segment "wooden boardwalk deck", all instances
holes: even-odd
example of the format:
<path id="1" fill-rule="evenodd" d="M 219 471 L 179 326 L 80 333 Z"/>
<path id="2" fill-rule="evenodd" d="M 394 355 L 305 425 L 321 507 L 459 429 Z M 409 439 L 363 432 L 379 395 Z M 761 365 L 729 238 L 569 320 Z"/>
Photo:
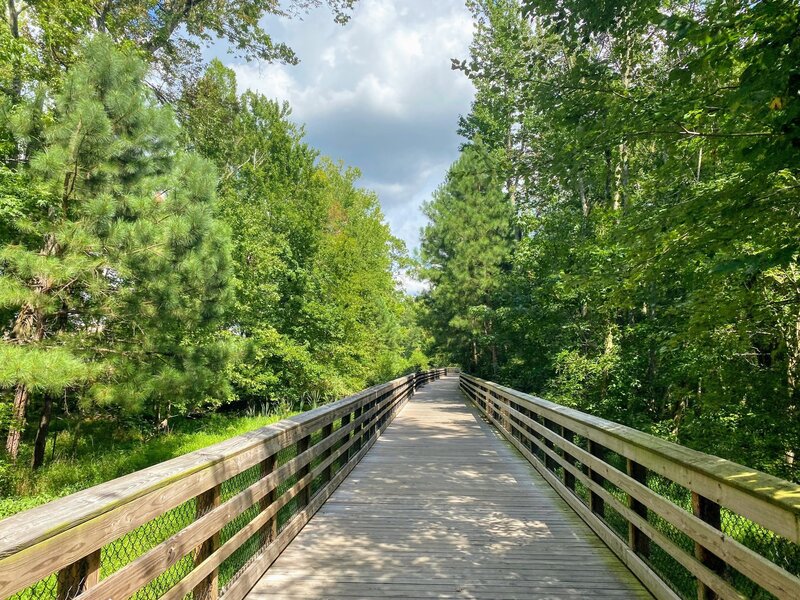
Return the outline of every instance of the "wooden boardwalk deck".
<path id="1" fill-rule="evenodd" d="M 356 468 L 269 569 L 248 595 L 248 600 L 312 598 L 476 598 L 498 599 L 652 598 L 642 585 L 533 469 L 508 443 L 481 420 L 459 391 L 457 377 L 447 377 L 427 385 L 414 396 Z"/>

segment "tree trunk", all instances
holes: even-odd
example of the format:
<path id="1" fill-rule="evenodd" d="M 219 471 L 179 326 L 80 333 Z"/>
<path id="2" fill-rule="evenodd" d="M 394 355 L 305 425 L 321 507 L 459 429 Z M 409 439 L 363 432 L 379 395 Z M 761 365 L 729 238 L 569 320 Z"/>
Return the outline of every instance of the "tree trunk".
<path id="1" fill-rule="evenodd" d="M 16 60 L 12 68 L 11 95 L 10 101 L 12 105 L 18 103 L 22 93 L 22 77 L 21 70 Z M 16 7 L 15 0 L 7 0 L 7 17 L 11 35 L 15 40 L 19 38 L 19 11 Z"/>
<path id="2" fill-rule="evenodd" d="M 15 390 L 15 397 L 13 406 L 12 417 L 6 443 L 6 449 L 11 459 L 15 461 L 18 456 L 21 439 L 25 424 L 25 417 L 30 398 L 29 388 L 23 383 L 17 383 Z M 21 309 L 15 321 L 12 331 L 14 339 L 27 343 L 42 341 L 44 334 L 44 319 L 41 310 L 27 303 Z"/>
<path id="3" fill-rule="evenodd" d="M 25 422 L 25 415 L 29 399 L 29 393 L 27 387 L 23 384 L 16 385 L 11 421 L 6 443 L 6 449 L 11 459 L 16 460 L 18 456 L 21 437 Z"/>
<path id="4" fill-rule="evenodd" d="M 32 469 L 36 469 L 43 465 L 45 455 L 47 440 L 51 419 L 53 401 L 51 394 L 45 394 L 42 412 L 39 423 L 35 440 L 33 459 L 31 465 Z"/>

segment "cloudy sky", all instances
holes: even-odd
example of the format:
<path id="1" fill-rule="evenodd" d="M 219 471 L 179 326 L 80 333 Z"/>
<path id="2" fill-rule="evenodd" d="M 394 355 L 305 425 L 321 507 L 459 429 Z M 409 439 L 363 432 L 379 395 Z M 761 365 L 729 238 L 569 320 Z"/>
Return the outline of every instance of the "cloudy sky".
<path id="1" fill-rule="evenodd" d="M 460 141 L 456 133 L 458 116 L 468 112 L 474 89 L 463 74 L 450 70 L 450 58 L 466 58 L 473 27 L 463 0 L 359 0 L 348 25 L 337 26 L 326 8 L 316 9 L 301 20 L 271 19 L 267 27 L 274 39 L 289 43 L 302 62 L 296 66 L 242 62 L 222 53 L 217 56 L 237 73 L 239 84 L 271 97 L 290 101 L 295 121 L 305 124 L 308 142 L 326 155 L 362 169 L 361 185 L 377 192 L 394 234 L 405 240 L 411 251 L 418 245 L 419 229 L 424 223 L 419 207 L 442 181 L 448 166 L 456 158 Z"/>

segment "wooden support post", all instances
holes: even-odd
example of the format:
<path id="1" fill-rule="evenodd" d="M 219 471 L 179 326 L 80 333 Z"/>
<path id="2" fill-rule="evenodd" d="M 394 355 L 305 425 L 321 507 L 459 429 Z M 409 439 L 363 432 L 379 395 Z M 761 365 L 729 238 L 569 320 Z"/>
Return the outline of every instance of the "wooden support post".
<path id="1" fill-rule="evenodd" d="M 596 514 L 604 518 L 605 508 L 605 502 L 600 496 L 593 492 L 590 492 L 590 509 Z M 589 439 L 588 444 L 589 452 L 594 456 L 602 460 L 605 453 L 605 448 Z M 593 470 L 589 469 L 589 476 L 592 481 L 602 486 L 604 482 L 604 478 Z"/>
<path id="2" fill-rule="evenodd" d="M 692 507 L 694 515 L 713 527 L 717 529 L 721 529 L 721 514 L 720 505 L 692 491 Z M 700 544 L 695 541 L 695 557 L 703 564 L 711 570 L 719 575 L 724 575 L 725 567 L 725 563 L 718 557 Z M 698 600 L 715 600 L 718 598 L 717 594 L 698 579 L 697 584 L 697 594 Z"/>
<path id="3" fill-rule="evenodd" d="M 261 542 L 262 546 L 268 546 L 277 535 L 277 519 L 272 516 L 264 525 L 261 530 Z M 260 469 L 261 479 L 267 476 L 275 470 L 277 459 L 277 454 L 274 454 L 269 457 L 260 463 Z M 268 508 L 276 499 L 276 489 L 273 488 L 270 492 L 259 501 L 259 507 L 262 512 Z"/>
<path id="4" fill-rule="evenodd" d="M 325 484 L 331 480 L 332 468 L 330 464 L 323 470 L 322 476 L 322 480 Z M 332 423 L 323 427 L 322 432 L 322 438 L 323 440 L 331 435 L 333 431 L 333 425 Z M 324 451 L 321 459 L 325 460 L 331 456 L 332 452 L 332 447 Z"/>
<path id="5" fill-rule="evenodd" d="M 193 589 L 193 600 L 217 600 L 219 590 L 218 569 L 215 568 Z M 196 497 L 196 518 L 200 518 L 220 504 L 220 496 L 221 486 L 217 485 Z M 199 565 L 211 555 L 219 547 L 219 532 L 217 531 L 207 539 L 195 550 L 195 566 Z"/>
<path id="6" fill-rule="evenodd" d="M 575 476 L 566 469 L 564 469 L 564 485 L 573 492 L 575 491 Z M 561 429 L 561 437 L 570 443 L 574 443 L 574 432 L 562 426 Z M 563 455 L 566 462 L 571 465 L 575 466 L 577 461 L 571 454 L 564 449 Z"/>
<path id="7" fill-rule="evenodd" d="M 357 425 L 351 434 L 355 438 L 359 438 L 357 442 L 356 440 L 350 447 L 348 454 L 348 459 L 355 455 L 360 448 L 360 431 L 363 425 Z M 363 407 L 355 408 L 353 420 L 356 420 L 360 417 L 363 411 Z"/>
<path id="8" fill-rule="evenodd" d="M 298 494 L 298 509 L 302 509 L 308 505 L 310 498 L 310 485 L 306 485 Z M 311 436 L 306 436 L 297 441 L 297 454 L 298 456 L 310 448 Z M 297 473 L 297 479 L 299 480 L 306 476 L 310 471 L 310 463 L 308 463 L 300 468 Z"/>
<path id="9" fill-rule="evenodd" d="M 359 444 L 359 448 L 363 448 L 367 441 L 371 433 L 371 429 L 372 425 L 370 420 L 368 418 L 361 426 L 361 434 Z M 365 405 L 363 409 L 363 413 L 368 413 L 374 407 L 374 402 L 370 402 Z"/>
<path id="10" fill-rule="evenodd" d="M 534 455 L 539 458 L 542 463 L 546 464 L 546 455 L 542 449 L 539 444 L 536 444 L 534 450 Z M 536 423 L 542 424 L 543 420 L 536 413 L 532 413 L 531 418 Z M 533 434 L 536 440 L 541 442 L 545 439 L 541 435 L 534 430 Z"/>
<path id="11" fill-rule="evenodd" d="M 552 472 L 555 472 L 558 465 L 556 461 L 552 458 L 549 455 L 545 454 L 545 464 L 546 468 Z M 545 428 L 550 429 L 552 432 L 555 428 L 555 424 L 551 421 L 547 419 L 543 418 L 542 422 Z M 547 448 L 555 452 L 555 447 L 552 441 L 548 440 L 547 438 L 543 438 L 544 443 Z"/>
<path id="12" fill-rule="evenodd" d="M 538 447 L 535 443 L 532 438 L 536 438 L 535 430 L 530 425 L 526 425 L 526 431 L 532 437 L 526 437 L 525 441 L 526 447 L 530 450 L 532 454 L 536 455 Z M 526 408 L 523 410 L 523 414 L 530 419 L 533 420 L 536 418 L 532 410 Z"/>
<path id="13" fill-rule="evenodd" d="M 98 549 L 87 556 L 63 568 L 58 572 L 57 579 L 57 600 L 71 600 L 98 583 L 100 572 L 101 549 Z"/>
<path id="14" fill-rule="evenodd" d="M 338 458 L 339 465 L 337 470 L 342 468 L 348 461 L 348 456 L 349 452 L 346 452 Z M 341 427 L 343 428 L 351 422 L 351 412 L 342 417 L 341 422 Z M 344 446 L 350 439 L 352 434 L 347 432 L 343 437 L 340 443 L 340 447 Z"/>
<path id="15" fill-rule="evenodd" d="M 650 541 L 648 537 L 644 535 L 642 531 L 629 522 L 628 525 L 628 539 L 630 548 L 640 556 L 649 557 L 650 553 Z M 632 478 L 646 486 L 647 478 L 647 468 L 630 459 L 627 459 L 627 473 Z M 628 504 L 632 511 L 647 521 L 648 515 L 648 511 L 647 507 L 632 496 L 628 494 Z"/>
<path id="16" fill-rule="evenodd" d="M 512 436 L 521 441 L 525 438 L 521 430 L 522 425 L 521 421 L 517 417 L 510 417 L 512 428 Z M 510 407 L 519 412 L 522 408 L 517 404 L 510 401 Z"/>

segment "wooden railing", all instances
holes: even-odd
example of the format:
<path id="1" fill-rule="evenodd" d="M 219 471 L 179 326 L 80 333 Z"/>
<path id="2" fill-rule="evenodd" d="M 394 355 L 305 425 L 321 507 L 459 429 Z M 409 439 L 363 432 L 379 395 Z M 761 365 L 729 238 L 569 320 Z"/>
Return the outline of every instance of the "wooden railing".
<path id="1" fill-rule="evenodd" d="M 196 599 L 241 599 L 359 461 L 416 388 L 444 374 L 443 368 L 403 377 L 311 411 L 26 511 L 0 522 L 0 598 L 38 599 L 183 598 L 190 594 Z"/>
<path id="2" fill-rule="evenodd" d="M 486 417 L 521 452 L 564 499 L 640 579 L 657 598 L 721 598 L 725 599 L 776 598 L 798 600 L 800 589 L 800 486 L 734 463 L 681 446 L 607 420 L 602 419 L 462 373 L 459 381 L 462 389 Z"/>

